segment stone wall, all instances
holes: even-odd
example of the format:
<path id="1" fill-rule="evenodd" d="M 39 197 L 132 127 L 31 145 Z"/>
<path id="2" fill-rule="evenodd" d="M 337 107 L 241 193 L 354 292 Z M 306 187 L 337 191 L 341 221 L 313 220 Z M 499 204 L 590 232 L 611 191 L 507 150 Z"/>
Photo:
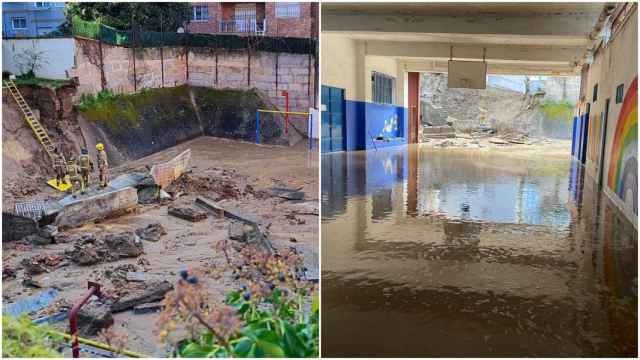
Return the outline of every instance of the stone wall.
<path id="1" fill-rule="evenodd" d="M 104 71 L 105 88 L 120 93 L 130 93 L 145 88 L 173 87 L 184 84 L 217 88 L 247 89 L 255 88 L 267 96 L 270 102 L 281 110 L 285 109 L 283 90 L 289 91 L 290 111 L 306 111 L 313 106 L 316 97 L 315 80 L 315 60 L 313 56 L 302 54 L 260 52 L 234 51 L 199 48 L 190 49 L 187 57 L 185 48 L 162 48 L 163 65 L 160 48 L 135 49 L 135 73 L 133 49 L 102 44 L 102 59 L 100 59 L 100 47 L 97 41 L 76 39 L 76 66 L 72 71 L 74 76 L 78 78 L 78 94 L 95 94 L 103 89 L 100 65 L 102 60 Z M 137 77 L 134 87 L 134 72 Z M 164 72 L 164 82 L 161 80 Z"/>

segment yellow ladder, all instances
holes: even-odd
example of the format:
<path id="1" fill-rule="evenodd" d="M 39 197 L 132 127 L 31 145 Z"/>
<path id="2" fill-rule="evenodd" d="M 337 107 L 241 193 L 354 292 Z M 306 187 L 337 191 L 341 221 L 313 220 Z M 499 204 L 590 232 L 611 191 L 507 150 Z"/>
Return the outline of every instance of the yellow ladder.
<path id="1" fill-rule="evenodd" d="M 21 94 L 13 80 L 9 79 L 3 81 L 5 89 L 8 89 L 22 112 L 26 121 L 34 133 L 39 142 L 40 142 L 51 159 L 54 160 L 55 155 L 54 154 L 55 147 L 52 142 L 45 129 L 36 118 L 30 107 Z"/>

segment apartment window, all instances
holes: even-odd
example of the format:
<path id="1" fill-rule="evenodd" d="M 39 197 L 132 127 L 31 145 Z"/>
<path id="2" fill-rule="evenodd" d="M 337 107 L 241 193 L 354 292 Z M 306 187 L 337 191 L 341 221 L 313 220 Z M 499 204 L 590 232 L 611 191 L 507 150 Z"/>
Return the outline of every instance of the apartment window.
<path id="1" fill-rule="evenodd" d="M 372 72 L 372 78 L 371 76 L 372 86 L 372 94 L 373 102 L 377 103 L 388 104 L 393 104 L 393 97 L 395 85 L 395 78 L 381 73 L 376 72 Z"/>
<path id="2" fill-rule="evenodd" d="M 13 17 L 12 20 L 12 26 L 14 30 L 22 30 L 27 29 L 27 26 L 26 17 Z"/>
<path id="3" fill-rule="evenodd" d="M 593 102 L 597 101 L 598 89 L 598 84 L 595 84 L 593 90 Z"/>
<path id="4" fill-rule="evenodd" d="M 49 2 L 35 2 L 35 7 L 38 8 L 44 9 L 45 8 L 49 8 L 51 5 L 51 3 Z"/>
<path id="5" fill-rule="evenodd" d="M 276 3 L 276 18 L 296 18 L 300 17 L 300 3 L 290 2 L 292 3 Z"/>
<path id="6" fill-rule="evenodd" d="M 617 104 L 622 103 L 624 95 L 624 84 L 621 84 L 616 87 L 616 94 L 615 103 Z"/>
<path id="7" fill-rule="evenodd" d="M 192 20 L 195 21 L 206 21 L 208 18 L 208 6 L 206 5 L 196 5 L 192 7 L 193 14 L 192 15 Z"/>

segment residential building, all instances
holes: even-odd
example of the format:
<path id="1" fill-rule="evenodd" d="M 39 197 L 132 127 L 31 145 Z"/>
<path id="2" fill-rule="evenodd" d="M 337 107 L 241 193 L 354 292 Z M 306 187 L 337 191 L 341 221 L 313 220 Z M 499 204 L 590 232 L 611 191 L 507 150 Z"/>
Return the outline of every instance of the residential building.
<path id="1" fill-rule="evenodd" d="M 65 20 L 64 12 L 65 2 L 3 2 L 2 6 L 3 20 L 3 38 L 43 36 L 57 29 Z"/>
<path id="2" fill-rule="evenodd" d="M 189 32 L 198 33 L 250 35 L 258 35 L 283 37 L 318 38 L 318 3 L 304 2 L 202 2 L 200 3 L 192 3 L 192 17 L 188 27 Z"/>

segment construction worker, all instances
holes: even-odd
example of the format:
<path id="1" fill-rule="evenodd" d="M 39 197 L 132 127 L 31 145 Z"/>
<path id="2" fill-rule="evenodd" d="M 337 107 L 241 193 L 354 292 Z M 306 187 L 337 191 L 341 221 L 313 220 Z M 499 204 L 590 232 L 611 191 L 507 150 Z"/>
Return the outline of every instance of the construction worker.
<path id="1" fill-rule="evenodd" d="M 59 152 L 58 148 L 55 148 L 54 151 L 55 156 L 54 157 L 54 168 L 56 175 L 56 183 L 59 188 L 61 184 L 66 184 L 67 166 L 66 161 L 63 154 Z"/>
<path id="2" fill-rule="evenodd" d="M 76 194 L 79 190 L 83 195 L 85 191 L 84 182 L 82 176 L 81 176 L 79 167 L 73 155 L 67 162 L 67 172 L 69 176 L 69 179 L 72 185 L 71 189 L 74 199 L 76 196 Z"/>
<path id="3" fill-rule="evenodd" d="M 108 162 L 107 155 L 104 149 L 104 145 L 101 143 L 99 143 L 95 146 L 98 152 L 97 157 L 98 167 L 99 171 L 100 185 L 103 188 L 107 186 L 108 174 Z"/>
<path id="4" fill-rule="evenodd" d="M 90 158 L 87 148 L 82 148 L 81 153 L 79 159 L 80 172 L 85 187 L 89 187 L 89 183 L 90 173 L 94 171 L 94 165 Z"/>

